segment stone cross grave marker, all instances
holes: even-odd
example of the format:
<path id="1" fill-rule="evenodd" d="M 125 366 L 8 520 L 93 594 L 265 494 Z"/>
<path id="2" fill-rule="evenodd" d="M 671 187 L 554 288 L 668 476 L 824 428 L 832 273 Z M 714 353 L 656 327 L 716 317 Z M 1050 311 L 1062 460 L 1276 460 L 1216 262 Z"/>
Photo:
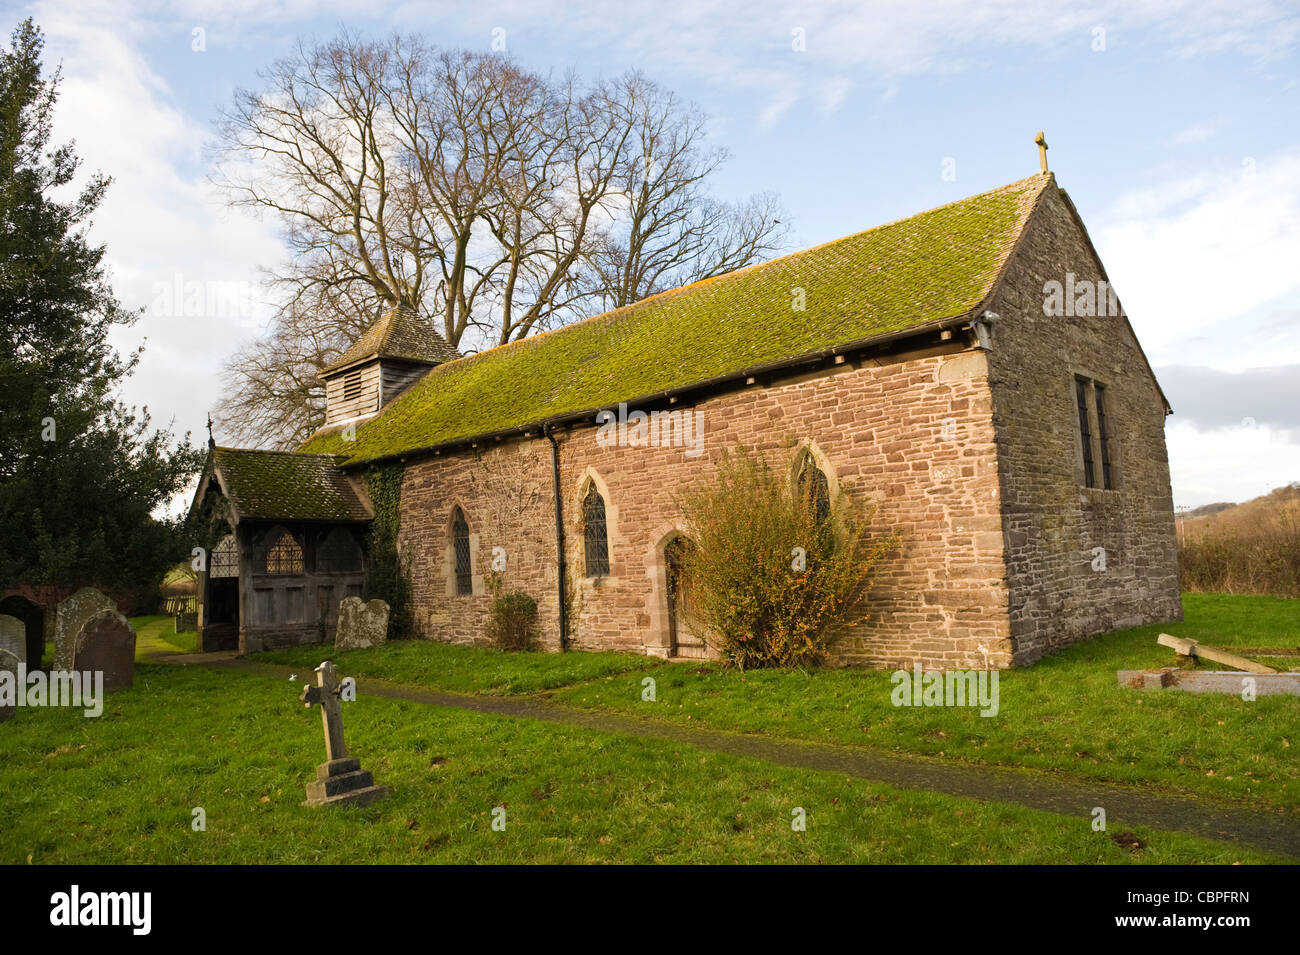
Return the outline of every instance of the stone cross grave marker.
<path id="1" fill-rule="evenodd" d="M 341 687 L 336 668 L 328 659 L 316 668 L 317 686 L 305 686 L 299 699 L 308 707 L 317 703 L 321 708 L 326 748 L 327 761 L 317 766 L 317 778 L 306 785 L 307 805 L 314 806 L 349 803 L 363 806 L 391 794 L 388 787 L 374 785 L 371 772 L 361 770 L 359 759 L 347 757 L 341 717 Z"/>

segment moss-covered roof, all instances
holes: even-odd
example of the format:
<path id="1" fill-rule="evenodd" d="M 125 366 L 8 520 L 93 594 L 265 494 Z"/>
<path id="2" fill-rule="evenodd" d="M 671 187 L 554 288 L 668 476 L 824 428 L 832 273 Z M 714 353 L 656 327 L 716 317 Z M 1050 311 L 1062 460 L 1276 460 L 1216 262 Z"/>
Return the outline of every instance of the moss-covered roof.
<path id="1" fill-rule="evenodd" d="M 1053 180 L 1049 173 L 1041 175 L 813 248 L 664 293 L 611 312 L 436 367 L 345 442 L 338 427 L 316 433 L 302 450 L 346 454 L 352 464 L 542 422 L 556 416 L 600 409 L 729 374 L 966 315 L 986 303 L 1039 195 Z"/>
<path id="2" fill-rule="evenodd" d="M 339 467 L 346 457 L 327 454 L 248 450 L 217 447 L 212 450 L 209 465 L 215 471 L 228 499 L 237 511 L 239 519 L 353 521 L 368 521 L 372 515 Z"/>
<path id="3" fill-rule="evenodd" d="M 448 362 L 457 358 L 458 354 L 425 319 L 409 308 L 397 307 L 388 310 L 372 325 L 333 363 L 321 371 L 321 378 L 360 361 L 372 358 L 402 360 L 433 364 Z"/>

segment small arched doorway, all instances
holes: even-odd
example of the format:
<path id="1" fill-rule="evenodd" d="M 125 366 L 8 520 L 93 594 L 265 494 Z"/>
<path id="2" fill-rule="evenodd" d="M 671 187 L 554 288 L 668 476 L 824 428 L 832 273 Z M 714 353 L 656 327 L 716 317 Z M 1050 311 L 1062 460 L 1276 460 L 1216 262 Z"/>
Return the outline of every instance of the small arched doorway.
<path id="1" fill-rule="evenodd" d="M 708 656 L 708 650 L 695 622 L 693 596 L 689 575 L 689 558 L 694 548 L 693 543 L 686 537 L 676 536 L 664 546 L 664 563 L 667 595 L 670 656 L 685 658 L 704 658 Z"/>

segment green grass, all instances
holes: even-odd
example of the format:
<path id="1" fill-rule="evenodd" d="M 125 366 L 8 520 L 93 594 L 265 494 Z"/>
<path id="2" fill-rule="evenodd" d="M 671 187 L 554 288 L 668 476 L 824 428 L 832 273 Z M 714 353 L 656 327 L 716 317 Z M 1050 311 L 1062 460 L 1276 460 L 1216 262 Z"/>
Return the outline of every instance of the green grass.
<path id="1" fill-rule="evenodd" d="M 1105 635 L 1044 658 L 1033 666 L 1000 674 L 1000 709 L 995 717 L 981 717 L 974 707 L 894 707 L 890 672 L 837 670 L 733 672 L 713 666 L 674 667 L 658 676 L 657 703 L 642 702 L 639 681 L 617 677 L 559 691 L 553 697 L 568 704 L 742 732 L 860 746 L 987 764 L 1027 767 L 1080 778 L 1280 807 L 1300 815 L 1300 699 L 1289 696 L 1262 697 L 1251 703 L 1234 696 L 1173 691 L 1145 692 L 1118 687 L 1115 670 L 1174 666 L 1174 652 L 1155 643 L 1157 633 L 1167 632 L 1221 646 L 1295 646 L 1300 643 L 1300 602 L 1264 597 L 1185 595 L 1186 623 L 1144 627 Z"/>
<path id="2" fill-rule="evenodd" d="M 333 660 L 345 675 L 368 676 L 398 683 L 430 687 L 456 692 L 492 695 L 526 694 L 584 682 L 616 674 L 639 672 L 664 666 L 665 662 L 637 654 L 609 652 L 539 653 L 510 653 L 488 648 L 449 645 L 425 640 L 393 641 L 380 648 L 335 652 L 328 647 L 310 646 L 258 653 L 252 658 L 259 662 L 283 664 L 311 669 L 327 658 Z"/>
<path id="3" fill-rule="evenodd" d="M 1104 833 L 1091 832 L 1090 820 L 921 792 L 904 792 L 835 774 L 778 768 L 759 761 L 707 753 L 684 744 L 631 738 L 366 696 L 344 706 L 349 748 L 394 796 L 364 809 L 303 807 L 303 786 L 324 756 L 319 715 L 296 702 L 300 683 L 198 668 L 141 664 L 133 687 L 112 696 L 98 720 L 67 709 L 21 709 L 0 731 L 0 863 L 393 863 L 416 862 L 964 862 L 1247 863 L 1285 860 L 1180 834 L 1134 829 L 1147 847 L 1137 852 L 1119 847 Z M 791 811 L 800 806 L 807 812 L 807 832 L 791 831 Z M 506 831 L 492 830 L 492 809 L 506 808 Z M 206 812 L 206 831 L 192 831 L 195 807 Z"/>
<path id="4" fill-rule="evenodd" d="M 1294 650 L 1300 646 L 1300 600 L 1271 596 L 1258 596 L 1223 594 L 1185 593 L 1183 597 L 1185 616 L 1184 622 L 1166 627 L 1164 631 L 1224 648 L 1265 647 Z M 1172 651 L 1160 647 L 1159 652 L 1170 654 L 1161 665 L 1173 665 Z"/>
<path id="5" fill-rule="evenodd" d="M 151 654 L 160 652 L 181 653 L 197 652 L 197 632 L 193 631 L 177 634 L 174 629 L 174 617 L 170 615 L 146 615 L 129 618 L 129 622 L 136 632 L 136 662 L 148 660 Z M 47 669 L 53 666 L 54 642 L 45 642 L 41 665 Z"/>
<path id="6" fill-rule="evenodd" d="M 148 654 L 156 652 L 180 652 L 191 653 L 197 651 L 197 632 L 191 631 L 177 635 L 174 629 L 174 617 L 170 615 L 155 615 L 131 618 L 130 621 L 137 634 L 137 644 L 136 657 L 138 661 L 146 659 Z"/>
<path id="7" fill-rule="evenodd" d="M 716 729 L 869 748 L 991 765 L 1026 767 L 1083 780 L 1129 784 L 1161 792 L 1190 794 L 1300 813 L 1300 698 L 1276 696 L 1245 703 L 1239 697 L 1174 691 L 1142 692 L 1118 687 L 1115 671 L 1175 665 L 1174 652 L 1154 642 L 1162 630 L 1224 647 L 1295 647 L 1300 644 L 1300 602 L 1270 597 L 1187 594 L 1184 598 L 1186 622 L 1111 633 L 1045 658 L 1030 668 L 1001 672 L 998 716 L 982 718 L 974 708 L 892 706 L 890 672 L 863 670 L 753 671 L 743 674 L 711 664 L 661 664 L 643 657 L 613 654 L 516 654 L 422 642 L 399 643 L 335 656 L 343 672 L 452 691 L 500 694 L 548 691 L 551 699 L 570 705 Z M 321 647 L 261 654 L 255 659 L 306 666 L 319 662 Z M 656 680 L 657 702 L 642 701 L 642 681 L 649 670 Z"/>

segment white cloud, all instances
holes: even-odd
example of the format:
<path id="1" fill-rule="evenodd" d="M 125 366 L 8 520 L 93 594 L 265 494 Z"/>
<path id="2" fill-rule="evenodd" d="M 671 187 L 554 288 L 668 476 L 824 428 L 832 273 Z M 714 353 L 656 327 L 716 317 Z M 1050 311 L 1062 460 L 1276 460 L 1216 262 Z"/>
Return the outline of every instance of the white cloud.
<path id="1" fill-rule="evenodd" d="M 1231 167 L 1215 174 L 1204 173 L 1123 195 L 1097 219 L 1093 231 L 1102 258 L 1150 356 L 1155 364 L 1178 362 L 1188 334 L 1222 324 L 1231 330 L 1232 321 L 1280 301 L 1295 301 L 1300 292 L 1300 229 L 1300 147 L 1287 152 L 1254 158 L 1252 166 Z"/>
<path id="2" fill-rule="evenodd" d="M 782 91 L 758 114 L 758 125 L 765 129 L 774 125 L 779 119 L 799 99 L 793 91 Z"/>
<path id="3" fill-rule="evenodd" d="M 847 77 L 834 77 L 822 85 L 820 97 L 822 109 L 826 112 L 834 112 L 843 104 L 852 88 L 852 83 Z"/>
<path id="4" fill-rule="evenodd" d="M 1021 48 L 1021 56 L 1051 57 L 1064 50 L 1091 51 L 1096 27 L 1106 29 L 1108 51 L 1161 48 L 1171 55 L 1233 54 L 1257 64 L 1270 63 L 1300 44 L 1300 11 L 1264 0 L 1110 0 L 1046 4 L 1038 0 L 964 0 L 919 4 L 911 0 L 877 0 L 861 3 L 795 5 L 783 0 L 755 0 L 742 6 L 718 0 L 669 5 L 656 0 L 630 0 L 620 5 L 621 15 L 610 15 L 605 5 L 579 0 L 565 6 L 563 28 L 576 45 L 617 50 L 627 62 L 652 63 L 656 72 L 697 77 L 722 88 L 767 90 L 769 97 L 790 86 L 796 77 L 825 79 L 849 72 L 869 79 L 883 92 L 902 77 L 962 71 L 976 64 L 993 64 L 1007 55 L 1007 47 Z M 493 10 L 499 20 L 524 26 L 544 21 L 553 26 L 554 9 L 525 3 L 507 3 Z M 807 49 L 798 53 L 791 48 L 791 30 L 802 29 Z"/>
<path id="5" fill-rule="evenodd" d="M 1170 145 L 1177 146 L 1194 145 L 1207 141 L 1215 135 L 1220 124 L 1216 121 L 1193 125 L 1180 130 L 1170 138 Z"/>
<path id="6" fill-rule="evenodd" d="M 1175 506 L 1192 507 L 1220 501 L 1242 502 L 1269 492 L 1273 489 L 1300 479 L 1300 446 L 1287 441 L 1283 432 L 1270 427 L 1249 423 L 1227 428 L 1200 431 L 1188 422 L 1178 422 L 1176 417 L 1169 419 L 1166 434 Z"/>
<path id="7" fill-rule="evenodd" d="M 202 145 L 209 131 L 208 123 L 185 114 L 166 82 L 151 69 L 129 39 L 145 32 L 107 7 L 67 8 L 40 6 L 35 15 L 47 37 L 47 63 L 63 62 L 63 81 L 55 118 L 55 140 L 74 139 L 85 170 L 103 170 L 115 180 L 94 219 L 91 239 L 106 243 L 115 291 L 125 307 L 148 309 L 137 325 L 116 334 L 113 341 L 125 351 L 148 339 L 141 365 L 123 388 L 128 403 L 148 406 L 163 423 L 175 416 L 178 429 L 199 432 L 219 393 L 221 361 L 269 310 L 258 304 L 257 268 L 276 261 L 283 253 L 269 226 L 228 209 L 208 185 L 203 170 Z M 177 283 L 198 283 L 201 290 L 247 289 L 236 309 L 199 313 L 155 308 L 160 289 Z"/>

